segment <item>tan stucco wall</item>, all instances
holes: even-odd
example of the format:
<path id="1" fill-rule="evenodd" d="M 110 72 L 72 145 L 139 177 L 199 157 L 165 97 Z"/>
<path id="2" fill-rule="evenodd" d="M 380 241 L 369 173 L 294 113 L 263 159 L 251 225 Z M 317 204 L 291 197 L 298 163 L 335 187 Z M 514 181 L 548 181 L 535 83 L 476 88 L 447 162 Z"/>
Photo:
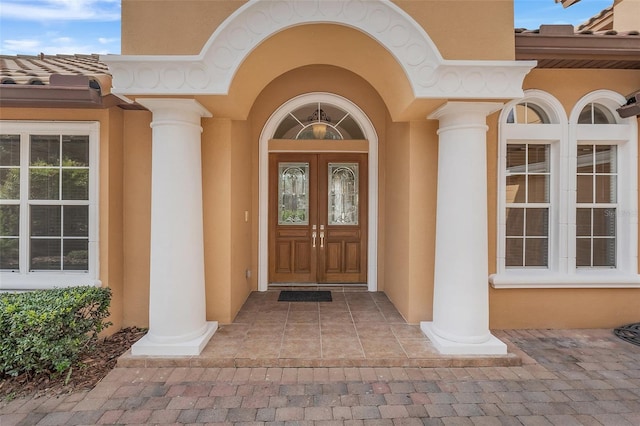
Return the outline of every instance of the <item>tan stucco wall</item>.
<path id="1" fill-rule="evenodd" d="M 409 290 L 409 243 L 410 223 L 407 219 L 410 209 L 409 197 L 410 193 L 409 181 L 410 177 L 410 168 L 406 166 L 410 161 L 410 151 L 409 147 L 410 127 L 407 122 L 390 127 L 388 131 L 388 143 L 386 147 L 386 159 L 384 166 L 386 173 L 386 178 L 382 186 L 386 188 L 385 207 L 385 213 L 386 219 L 384 223 L 385 239 L 384 259 L 385 267 L 385 286 L 384 290 L 388 297 L 405 318 L 409 312 L 409 303 L 410 299 Z"/>
<path id="2" fill-rule="evenodd" d="M 125 291 L 124 307 L 125 311 L 125 326 L 148 326 L 149 300 L 150 243 L 151 195 L 151 130 L 150 125 L 151 113 L 144 111 L 125 111 L 124 116 L 124 183 L 123 204 L 124 226 L 124 249 L 125 269 L 124 273 Z"/>
<path id="3" fill-rule="evenodd" d="M 63 109 L 41 108 L 1 108 L 0 113 L 1 120 L 50 121 L 94 121 L 100 123 L 99 144 L 99 260 L 100 267 L 99 275 L 102 285 L 112 289 L 112 297 L 109 320 L 114 325 L 105 331 L 112 333 L 123 327 L 123 303 L 124 299 L 122 241 L 123 230 L 122 193 L 123 178 L 122 173 L 123 156 L 122 119 L 122 112 L 119 108 L 103 109 Z"/>
<path id="4" fill-rule="evenodd" d="M 433 287 L 435 256 L 436 211 L 438 156 L 438 137 L 436 133 L 438 126 L 438 121 L 424 120 L 410 122 L 410 159 L 409 163 L 410 175 L 409 180 L 410 190 L 409 207 L 410 211 L 409 250 L 409 262 L 410 268 L 408 280 L 409 284 L 408 292 L 409 302 L 409 308 L 405 318 L 410 324 L 432 319 L 433 305 Z"/>
<path id="5" fill-rule="evenodd" d="M 490 324 L 492 328 L 574 328 L 609 327 L 640 321 L 640 289 L 496 289 L 490 288 Z M 525 80 L 523 88 L 544 90 L 557 98 L 562 103 L 568 117 L 579 99 L 590 92 L 601 89 L 614 90 L 623 96 L 640 87 L 640 73 L 636 70 L 542 70 L 538 69 L 532 71 Z M 489 192 L 488 196 L 489 218 L 489 273 L 496 272 L 496 264 L 497 146 L 497 113 L 489 117 L 490 128 L 488 134 L 488 172 Z"/>
<path id="6" fill-rule="evenodd" d="M 386 219 L 384 223 L 386 239 L 385 244 L 385 293 L 408 322 L 413 323 L 432 319 L 436 204 L 437 174 L 437 122 L 424 119 L 407 123 L 390 123 L 389 128 L 385 162 L 386 176 L 384 184 L 386 190 L 385 205 Z"/>
<path id="7" fill-rule="evenodd" d="M 613 29 L 619 31 L 623 31 L 640 30 L 640 0 L 623 0 L 621 1 L 616 1 L 614 6 L 613 25 Z"/>
<path id="8" fill-rule="evenodd" d="M 205 272 L 207 303 L 207 319 L 229 322 L 231 314 L 231 220 L 231 199 L 232 183 L 231 178 L 232 158 L 232 122 L 227 119 L 214 119 L 203 120 L 202 150 L 203 168 L 203 197 L 205 264 Z"/>
<path id="9" fill-rule="evenodd" d="M 479 1 L 474 0 L 407 0 L 394 2 L 420 24 L 432 39 L 444 58 L 451 59 L 514 59 L 513 19 L 513 2 L 509 0 Z M 198 54 L 219 24 L 240 7 L 245 1 L 193 0 L 122 0 L 122 54 Z M 314 48 L 323 45 L 315 42 Z"/>

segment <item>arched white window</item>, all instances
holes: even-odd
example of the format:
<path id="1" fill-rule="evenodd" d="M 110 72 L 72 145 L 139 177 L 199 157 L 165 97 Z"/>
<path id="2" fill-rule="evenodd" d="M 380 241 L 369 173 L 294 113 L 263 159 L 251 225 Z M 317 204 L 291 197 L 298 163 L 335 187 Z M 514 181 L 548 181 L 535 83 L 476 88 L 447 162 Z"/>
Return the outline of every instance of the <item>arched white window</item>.
<path id="1" fill-rule="evenodd" d="M 574 107 L 568 120 L 562 106 L 553 96 L 538 90 L 525 91 L 525 98 L 512 102 L 505 107 L 500 119 L 499 134 L 498 254 L 497 273 L 490 278 L 491 285 L 498 288 L 539 287 L 620 287 L 640 285 L 640 277 L 637 272 L 638 203 L 637 188 L 637 124 L 635 119 L 621 119 L 615 109 L 625 101 L 621 95 L 608 91 L 597 91 L 584 96 Z"/>
<path id="2" fill-rule="evenodd" d="M 560 104 L 553 97 L 542 91 L 530 90 L 523 99 L 508 104 L 503 110 L 500 120 L 499 166 L 498 273 L 526 274 L 533 271 L 558 270 L 561 252 L 559 223 L 561 209 L 559 204 L 561 143 L 562 135 L 566 130 L 566 117 Z"/>
<path id="3" fill-rule="evenodd" d="M 571 199 L 569 218 L 572 225 L 569 240 L 570 269 L 579 275 L 603 277 L 603 281 L 607 281 L 607 275 L 637 275 L 637 122 L 635 118 L 622 119 L 615 110 L 626 101 L 624 97 L 611 91 L 601 90 L 586 95 L 575 106 L 569 119 L 570 176 L 571 188 L 576 194 Z"/>

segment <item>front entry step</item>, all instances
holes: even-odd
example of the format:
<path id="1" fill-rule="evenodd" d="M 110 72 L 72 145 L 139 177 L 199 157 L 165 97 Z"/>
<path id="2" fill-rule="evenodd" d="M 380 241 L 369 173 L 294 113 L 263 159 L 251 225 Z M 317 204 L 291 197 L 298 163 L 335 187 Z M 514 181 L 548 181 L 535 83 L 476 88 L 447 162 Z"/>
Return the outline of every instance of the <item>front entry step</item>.
<path id="1" fill-rule="evenodd" d="M 118 366 L 125 367 L 265 367 L 290 368 L 315 367 L 417 367 L 432 368 L 521 366 L 524 355 L 501 336 L 508 346 L 508 353 L 501 355 L 442 355 L 423 332 L 418 324 L 408 324 L 383 292 L 353 291 L 343 289 L 331 291 L 332 302 L 279 302 L 280 289 L 251 293 L 232 324 L 220 324 L 218 330 L 199 356 L 173 357 L 133 356 L 128 352 L 119 359 Z"/>

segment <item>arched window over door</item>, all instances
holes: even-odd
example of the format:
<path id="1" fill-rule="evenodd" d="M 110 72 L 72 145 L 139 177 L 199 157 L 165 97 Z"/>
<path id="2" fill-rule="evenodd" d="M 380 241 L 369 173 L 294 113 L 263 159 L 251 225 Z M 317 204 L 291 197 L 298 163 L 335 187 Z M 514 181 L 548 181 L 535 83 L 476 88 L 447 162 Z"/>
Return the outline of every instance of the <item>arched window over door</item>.
<path id="1" fill-rule="evenodd" d="M 357 122 L 351 114 L 338 106 L 322 102 L 313 102 L 298 107 L 288 112 L 286 116 L 282 119 L 273 136 L 274 139 L 289 139 L 304 140 L 315 139 L 326 140 L 365 139 L 363 132 Z"/>

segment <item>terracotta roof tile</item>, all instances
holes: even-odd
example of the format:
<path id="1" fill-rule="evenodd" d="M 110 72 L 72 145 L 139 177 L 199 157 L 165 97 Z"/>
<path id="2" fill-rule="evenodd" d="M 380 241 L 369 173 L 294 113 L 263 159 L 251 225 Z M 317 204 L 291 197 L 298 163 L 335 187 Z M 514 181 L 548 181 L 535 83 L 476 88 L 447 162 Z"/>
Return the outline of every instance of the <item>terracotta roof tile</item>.
<path id="1" fill-rule="evenodd" d="M 36 56 L 17 55 L 19 56 L 0 55 L 0 79 L 3 84 L 38 85 L 49 85 L 52 74 L 71 75 L 82 75 L 87 77 L 91 80 L 96 80 L 104 90 L 110 90 L 111 78 L 107 65 L 99 61 L 99 55 L 42 55 Z"/>

